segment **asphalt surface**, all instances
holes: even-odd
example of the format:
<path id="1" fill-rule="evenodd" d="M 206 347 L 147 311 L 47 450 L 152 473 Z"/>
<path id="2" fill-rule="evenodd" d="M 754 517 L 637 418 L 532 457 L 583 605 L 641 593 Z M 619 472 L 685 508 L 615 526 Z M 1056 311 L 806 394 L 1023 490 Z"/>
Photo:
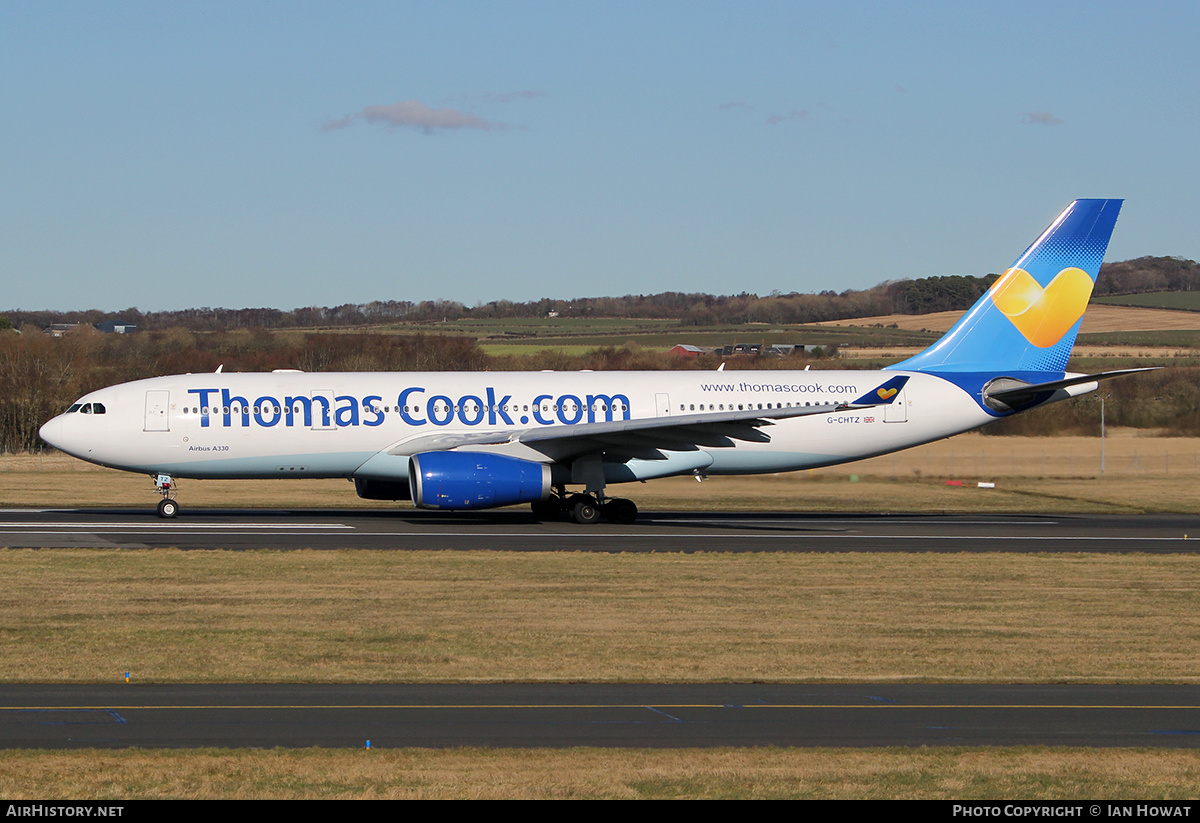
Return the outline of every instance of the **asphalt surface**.
<path id="1" fill-rule="evenodd" d="M 608 746 L 612 747 L 1021 745 L 1124 746 L 1190 748 L 1200 746 L 1200 686 L 856 685 L 580 685 L 542 684 L 378 686 L 223 685 L 143 686 L 0 686 L 0 747 L 366 747 L 445 747 L 468 746 L 525 747 Z"/>
<path id="2" fill-rule="evenodd" d="M 1188 515 L 949 515 L 648 512 L 630 527 L 603 523 L 584 527 L 568 521 L 541 523 L 522 511 L 444 513 L 407 510 L 186 510 L 175 520 L 161 520 L 149 509 L 0 509 L 0 547 L 88 547 L 213 549 L 306 548 L 318 549 L 560 551 L 618 552 L 675 551 L 735 552 L 758 551 L 845 552 L 1111 552 L 1190 553 L 1200 551 L 1200 517 Z"/>

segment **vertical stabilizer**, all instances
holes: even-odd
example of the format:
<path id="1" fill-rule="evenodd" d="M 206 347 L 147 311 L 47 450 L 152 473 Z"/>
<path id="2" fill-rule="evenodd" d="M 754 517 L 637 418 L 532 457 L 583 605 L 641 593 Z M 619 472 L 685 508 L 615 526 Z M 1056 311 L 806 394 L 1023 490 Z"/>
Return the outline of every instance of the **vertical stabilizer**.
<path id="1" fill-rule="evenodd" d="M 977 302 L 937 343 L 919 354 L 889 369 L 929 372 L 1035 372 L 1060 373 L 1064 371 L 1122 203 L 1120 199 L 1083 199 L 1074 201 Z"/>

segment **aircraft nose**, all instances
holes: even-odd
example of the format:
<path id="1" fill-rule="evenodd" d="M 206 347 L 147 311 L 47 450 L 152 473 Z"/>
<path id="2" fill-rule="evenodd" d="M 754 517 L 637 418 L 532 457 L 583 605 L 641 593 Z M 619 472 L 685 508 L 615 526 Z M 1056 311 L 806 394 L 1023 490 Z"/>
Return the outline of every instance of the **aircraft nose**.
<path id="1" fill-rule="evenodd" d="M 39 430 L 39 435 L 43 441 L 56 448 L 61 449 L 62 437 L 62 424 L 61 415 L 53 418 L 42 426 Z"/>

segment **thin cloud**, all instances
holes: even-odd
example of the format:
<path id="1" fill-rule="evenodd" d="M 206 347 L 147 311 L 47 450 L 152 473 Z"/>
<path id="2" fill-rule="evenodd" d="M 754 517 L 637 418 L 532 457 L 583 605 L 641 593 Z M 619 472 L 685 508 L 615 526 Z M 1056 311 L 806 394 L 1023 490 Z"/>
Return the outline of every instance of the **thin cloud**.
<path id="1" fill-rule="evenodd" d="M 386 125 L 395 127 L 410 126 L 429 131 L 436 129 L 454 129 L 469 128 L 485 130 L 504 128 L 504 124 L 486 120 L 475 115 L 448 108 L 432 109 L 417 101 L 411 100 L 401 102 L 388 106 L 367 106 L 360 114 L 369 123 Z"/>
<path id="2" fill-rule="evenodd" d="M 1029 124 L 1053 126 L 1063 124 L 1063 121 L 1052 114 L 1044 111 L 1034 111 L 1023 114 L 1022 123 Z"/>
<path id="3" fill-rule="evenodd" d="M 532 90 L 522 90 L 520 91 L 500 93 L 484 92 L 473 95 L 463 95 L 462 99 L 468 102 L 480 104 L 495 103 L 509 103 L 520 100 L 534 99 L 546 96 L 547 92 Z"/>
<path id="4" fill-rule="evenodd" d="M 771 125 L 775 125 L 784 122 L 797 119 L 804 119 L 808 117 L 809 111 L 795 109 L 785 114 L 773 114 L 768 117 L 766 122 Z"/>
<path id="5" fill-rule="evenodd" d="M 346 117 L 336 120 L 331 120 L 324 123 L 320 127 L 322 131 L 332 131 L 347 127 L 353 124 L 355 115 L 347 115 Z"/>
<path id="6" fill-rule="evenodd" d="M 374 125 L 383 125 L 395 128 L 406 127 L 416 128 L 428 134 L 440 130 L 473 129 L 487 131 L 507 129 L 506 123 L 487 120 L 470 113 L 448 108 L 431 108 L 415 100 L 408 100 L 389 105 L 373 105 L 338 120 L 328 121 L 320 127 L 324 132 L 348 127 L 359 121 Z"/>

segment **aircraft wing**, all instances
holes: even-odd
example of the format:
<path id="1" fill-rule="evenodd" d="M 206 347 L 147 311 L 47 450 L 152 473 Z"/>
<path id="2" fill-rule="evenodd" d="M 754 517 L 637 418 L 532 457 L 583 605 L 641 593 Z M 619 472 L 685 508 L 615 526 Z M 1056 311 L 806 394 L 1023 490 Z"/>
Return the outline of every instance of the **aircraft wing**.
<path id="1" fill-rule="evenodd" d="M 521 443 L 542 452 L 557 460 L 597 451 L 645 459 L 665 459 L 661 451 L 695 451 L 702 447 L 733 447 L 735 441 L 770 442 L 770 436 L 761 430 L 779 420 L 868 408 L 892 403 L 909 378 L 897 375 L 866 394 L 850 402 L 785 408 L 733 410 L 684 414 L 626 420 L 544 426 L 518 430 L 432 434 L 405 441 L 388 450 L 391 455 L 409 455 L 427 451 L 447 450 L 461 447 Z"/>

